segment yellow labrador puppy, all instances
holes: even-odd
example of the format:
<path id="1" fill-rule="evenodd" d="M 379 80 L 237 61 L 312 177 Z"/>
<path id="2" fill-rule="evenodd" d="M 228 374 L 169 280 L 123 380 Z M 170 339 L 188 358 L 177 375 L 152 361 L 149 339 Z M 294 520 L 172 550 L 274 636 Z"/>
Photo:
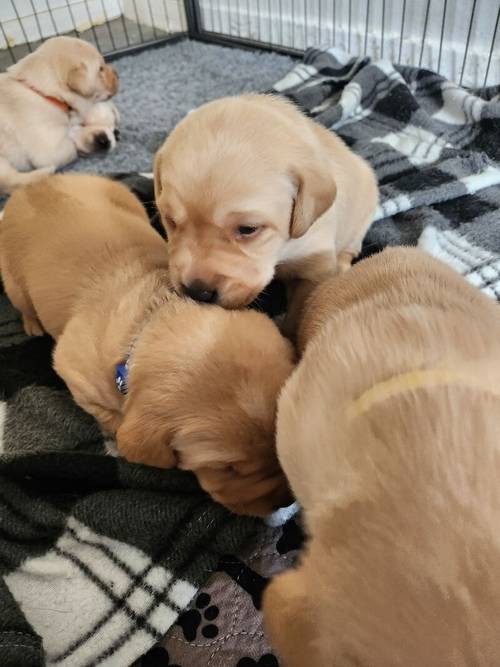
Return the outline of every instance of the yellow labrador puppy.
<path id="1" fill-rule="evenodd" d="M 229 311 L 178 297 L 170 287 L 166 243 L 151 227 L 141 203 L 123 186 L 103 178 L 73 174 L 52 176 L 15 192 L 7 203 L 0 233 L 0 267 L 6 291 L 14 305 L 21 311 L 26 332 L 35 336 L 45 331 L 55 337 L 54 368 L 67 384 L 76 402 L 99 421 L 106 431 L 116 436 L 118 449 L 129 460 L 167 468 L 175 465 L 195 472 L 203 488 L 216 500 L 236 512 L 263 515 L 288 500 L 288 487 L 277 460 L 274 439 L 277 395 L 292 369 L 293 349 L 267 316 L 253 311 Z"/>
<path id="2" fill-rule="evenodd" d="M 10 193 L 17 187 L 35 180 L 76 159 L 78 152 L 85 153 L 108 150 L 114 147 L 119 116 L 113 104 L 106 101 L 118 91 L 118 77 L 93 45 L 83 40 L 69 37 L 54 37 L 0 75 L 0 194 Z"/>
<path id="3" fill-rule="evenodd" d="M 286 100 L 269 95 L 245 95 L 211 102 L 191 113 L 176 127 L 157 154 L 155 166 L 155 187 L 157 204 L 170 241 L 171 274 L 175 289 L 201 301 L 216 302 L 229 309 L 249 304 L 276 275 L 289 280 L 293 278 L 317 280 L 340 265 L 345 268 L 358 253 L 377 204 L 378 191 L 374 174 L 368 164 L 348 148 L 335 134 L 309 119 Z"/>
<path id="4" fill-rule="evenodd" d="M 288 382 L 279 401 L 277 440 L 278 456 L 296 496 L 303 507 L 309 541 L 298 568 L 275 578 L 265 593 L 264 610 L 268 631 L 287 667 L 495 667 L 500 664 L 500 394 L 500 307 L 446 266 L 416 250 L 393 249 L 358 264 L 347 274 L 330 279 L 316 289 L 304 307 L 298 339 L 305 351 L 297 369 Z"/>

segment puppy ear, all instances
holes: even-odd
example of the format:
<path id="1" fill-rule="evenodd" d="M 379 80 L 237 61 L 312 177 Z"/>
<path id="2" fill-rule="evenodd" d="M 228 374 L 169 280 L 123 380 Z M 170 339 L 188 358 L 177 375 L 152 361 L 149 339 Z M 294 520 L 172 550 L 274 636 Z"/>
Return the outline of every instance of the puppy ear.
<path id="1" fill-rule="evenodd" d="M 147 411 L 132 408 L 126 412 L 124 420 L 117 432 L 116 441 L 119 453 L 131 462 L 144 464 L 162 468 L 170 468 L 177 464 L 175 453 L 171 446 L 171 435 L 165 423 L 151 418 Z"/>
<path id="2" fill-rule="evenodd" d="M 94 83 L 91 79 L 87 63 L 83 62 L 76 66 L 70 69 L 67 79 L 67 84 L 68 88 L 85 98 L 90 97 L 95 91 L 95 87 Z"/>
<path id="3" fill-rule="evenodd" d="M 290 223 L 290 238 L 297 238 L 305 234 L 314 221 L 324 213 L 334 202 L 336 195 L 336 184 L 329 170 L 325 166 L 318 164 L 306 164 L 293 170 L 292 177 L 297 187 L 297 193 L 294 201 Z"/>
<path id="4" fill-rule="evenodd" d="M 154 184 L 155 198 L 157 202 L 162 192 L 161 177 L 161 149 L 156 152 L 154 163 Z"/>

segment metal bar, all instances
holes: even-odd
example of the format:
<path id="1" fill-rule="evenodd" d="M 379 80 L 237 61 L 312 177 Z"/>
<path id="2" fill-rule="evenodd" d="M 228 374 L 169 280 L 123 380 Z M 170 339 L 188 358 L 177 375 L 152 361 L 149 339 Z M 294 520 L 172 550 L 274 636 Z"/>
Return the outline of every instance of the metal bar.
<path id="1" fill-rule="evenodd" d="M 144 35 L 142 31 L 142 27 L 139 18 L 137 10 L 136 1 L 132 0 L 133 7 L 134 9 L 134 13 L 136 18 L 136 22 L 139 32 L 141 42 L 144 42 Z"/>
<path id="2" fill-rule="evenodd" d="M 304 49 L 306 49 L 308 44 L 308 28 L 307 9 L 307 5 L 306 0 L 303 0 L 304 6 Z"/>
<path id="3" fill-rule="evenodd" d="M 217 0 L 217 8 L 219 27 L 219 33 L 224 33 L 224 29 L 223 22 L 220 0 Z"/>
<path id="4" fill-rule="evenodd" d="M 381 57 L 383 60 L 384 54 L 384 48 L 385 26 L 385 16 L 386 2 L 387 1 L 383 0 L 382 7 L 382 14 L 381 35 Z"/>
<path id="5" fill-rule="evenodd" d="M 151 7 L 150 0 L 147 0 L 147 4 L 150 17 L 151 21 L 151 26 L 153 31 L 153 35 L 156 40 L 158 37 L 156 30 L 155 23 Z"/>
<path id="6" fill-rule="evenodd" d="M 260 4 L 260 0 L 256 0 L 257 6 L 257 29 L 258 41 L 260 42 L 262 41 L 261 32 L 261 19 Z"/>
<path id="7" fill-rule="evenodd" d="M 200 42 L 211 43 L 233 47 L 237 47 L 254 51 L 269 51 L 294 57 L 302 58 L 304 51 L 300 49 L 278 45 L 274 45 L 271 47 L 264 42 L 249 38 L 240 38 L 236 36 L 225 35 L 203 30 L 197 38 Z"/>
<path id="8" fill-rule="evenodd" d="M 283 45 L 283 17 L 282 4 L 282 0 L 279 0 L 279 40 L 281 45 Z"/>
<path id="9" fill-rule="evenodd" d="M 49 0 L 46 0 L 47 10 L 49 14 L 56 36 L 60 34 L 57 28 L 57 25 L 54 18 L 51 7 L 50 8 Z"/>
<path id="10" fill-rule="evenodd" d="M 337 45 L 336 44 L 336 0 L 333 0 L 332 7 L 332 38 L 333 46 Z"/>
<path id="11" fill-rule="evenodd" d="M 406 0 L 404 0 L 403 5 L 402 15 L 401 28 L 401 35 L 399 49 L 398 62 L 401 63 L 402 57 L 402 48 L 404 36 L 405 19 L 406 15 Z"/>
<path id="12" fill-rule="evenodd" d="M 292 47 L 290 48 L 295 48 L 295 0 L 291 0 L 291 4 L 292 24 Z"/>
<path id="13" fill-rule="evenodd" d="M 352 0 L 349 0 L 348 7 L 348 52 L 351 53 L 351 37 L 352 15 Z"/>
<path id="14" fill-rule="evenodd" d="M 120 11 L 120 15 L 121 21 L 125 36 L 127 45 L 128 47 L 131 44 L 126 23 L 125 18 L 123 14 L 123 11 Z M 122 9 L 120 5 L 120 10 Z"/>
<path id="15" fill-rule="evenodd" d="M 248 35 L 250 39 L 251 31 L 251 27 L 250 8 L 250 0 L 247 0 L 246 2 L 247 14 L 247 19 Z"/>
<path id="16" fill-rule="evenodd" d="M 113 51 L 116 50 L 116 44 L 114 40 L 114 36 L 113 36 L 109 20 L 105 7 L 103 0 L 99 0 L 102 7 L 105 19 L 105 22 L 110 39 Z M 73 22 L 74 24 L 74 19 Z"/>
<path id="17" fill-rule="evenodd" d="M 37 29 L 40 37 L 40 41 L 43 41 L 43 36 L 37 10 L 36 11 L 33 1 L 34 0 L 30 0 L 30 4 L 32 9 L 34 18 L 37 25 Z"/>
<path id="18" fill-rule="evenodd" d="M 237 21 L 238 33 L 238 37 L 241 37 L 241 11 L 240 0 L 237 0 Z"/>
<path id="19" fill-rule="evenodd" d="M 366 9 L 365 29 L 364 50 L 364 55 L 367 55 L 368 51 L 367 49 L 368 35 L 369 18 L 370 12 L 370 0 L 367 0 Z"/>
<path id="20" fill-rule="evenodd" d="M 98 39 L 97 32 L 95 29 L 92 17 L 89 9 L 87 0 L 84 0 L 84 4 L 88 18 L 90 26 L 94 39 L 95 44 L 98 49 L 101 50 L 100 44 Z"/>
<path id="21" fill-rule="evenodd" d="M 448 0 L 444 0 L 444 4 L 443 11 L 441 27 L 440 40 L 439 51 L 438 58 L 437 71 L 440 72 L 441 65 L 442 51 L 444 35 L 446 21 L 447 3 Z"/>
<path id="22" fill-rule="evenodd" d="M 483 86 L 486 86 L 488 78 L 494 47 L 496 40 L 500 17 L 500 6 L 497 13 L 497 16 L 493 35 L 490 50 L 486 71 Z"/>
<path id="23" fill-rule="evenodd" d="M 141 43 L 118 49 L 116 52 L 106 54 L 106 61 L 111 62 L 125 55 L 136 54 L 146 50 L 158 48 L 163 46 L 168 43 L 175 43 L 185 39 L 189 35 L 186 33 L 176 33 L 160 38 L 157 40 L 151 40 Z"/>
<path id="24" fill-rule="evenodd" d="M 211 27 L 212 31 L 216 32 L 215 25 L 215 16 L 214 3 L 212 2 L 209 3 L 210 7 L 210 13 Z"/>
<path id="25" fill-rule="evenodd" d="M 23 24 L 22 19 L 18 11 L 14 2 L 13 1 L 9 4 L 11 4 L 14 10 L 16 17 L 21 29 L 24 39 L 25 42 L 30 53 L 34 51 L 33 50 L 31 44 L 29 40 Z"/>
<path id="26" fill-rule="evenodd" d="M 462 67 L 461 75 L 460 76 L 459 85 L 462 85 L 465 69 L 467 58 L 474 20 L 476 5 L 478 0 L 474 0 L 473 3 L 470 20 L 467 38 Z"/>
<path id="27" fill-rule="evenodd" d="M 162 4 L 163 8 L 164 11 L 163 11 L 165 19 L 166 25 L 166 32 L 169 33 L 171 32 L 170 26 L 171 26 L 169 13 L 168 11 L 167 0 L 163 0 Z"/>
<path id="28" fill-rule="evenodd" d="M 423 54 L 425 44 L 425 40 L 427 31 L 430 5 L 430 0 L 427 0 L 426 10 L 423 30 L 421 46 L 419 58 L 419 68 L 422 66 Z"/>
<path id="29" fill-rule="evenodd" d="M 74 32 L 78 32 L 76 29 L 76 24 L 75 17 L 74 17 L 72 9 L 69 3 L 69 0 L 66 0 L 66 7 L 71 18 L 71 20 L 73 27 Z"/>
<path id="30" fill-rule="evenodd" d="M 271 4 L 271 0 L 268 0 L 268 14 L 269 32 L 269 36 L 268 43 L 271 45 L 273 42 L 272 17 Z"/>
<path id="31" fill-rule="evenodd" d="M 10 44 L 4 28 L 2 22 L 0 22 L 0 28 L 2 32 L 2 35 L 6 43 L 6 47 L 9 52 L 12 62 L 14 65 L 17 61 L 13 50 Z"/>
<path id="32" fill-rule="evenodd" d="M 319 46 L 322 42 L 321 38 L 322 36 L 322 0 L 318 0 L 318 44 Z"/>
<path id="33" fill-rule="evenodd" d="M 176 2 L 176 7 L 179 20 L 179 29 L 181 32 L 183 27 L 186 23 L 186 27 L 187 25 L 185 10 L 185 6 L 184 6 L 180 1 Z M 184 14 L 182 16 L 181 11 L 181 6 L 182 6 L 184 10 Z"/>

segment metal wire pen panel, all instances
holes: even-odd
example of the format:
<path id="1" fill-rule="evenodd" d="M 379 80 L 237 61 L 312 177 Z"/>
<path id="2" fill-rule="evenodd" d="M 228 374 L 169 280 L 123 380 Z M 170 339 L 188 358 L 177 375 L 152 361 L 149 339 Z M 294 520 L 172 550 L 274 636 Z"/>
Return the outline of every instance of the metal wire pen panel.
<path id="1" fill-rule="evenodd" d="M 94 43 L 103 54 L 112 54 L 133 49 L 140 46 L 157 43 L 187 32 L 187 23 L 183 0 L 0 0 L 0 71 L 36 48 L 41 41 L 56 35 L 70 35 L 83 38 Z"/>
<path id="2" fill-rule="evenodd" d="M 309 46 L 329 44 L 343 49 L 356 55 L 363 54 L 436 70 L 452 80 L 471 86 L 500 83 L 500 0 L 202 0 L 194 3 L 197 20 L 198 35 L 191 34 L 210 41 L 231 42 L 299 53 Z"/>

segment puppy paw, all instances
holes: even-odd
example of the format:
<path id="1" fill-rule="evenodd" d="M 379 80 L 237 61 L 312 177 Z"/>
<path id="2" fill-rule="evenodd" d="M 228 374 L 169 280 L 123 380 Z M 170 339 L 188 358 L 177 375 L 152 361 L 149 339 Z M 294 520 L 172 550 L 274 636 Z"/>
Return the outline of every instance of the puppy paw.
<path id="1" fill-rule="evenodd" d="M 23 315 L 22 317 L 24 332 L 29 336 L 43 336 L 45 332 L 44 331 L 37 319 L 31 316 Z"/>

